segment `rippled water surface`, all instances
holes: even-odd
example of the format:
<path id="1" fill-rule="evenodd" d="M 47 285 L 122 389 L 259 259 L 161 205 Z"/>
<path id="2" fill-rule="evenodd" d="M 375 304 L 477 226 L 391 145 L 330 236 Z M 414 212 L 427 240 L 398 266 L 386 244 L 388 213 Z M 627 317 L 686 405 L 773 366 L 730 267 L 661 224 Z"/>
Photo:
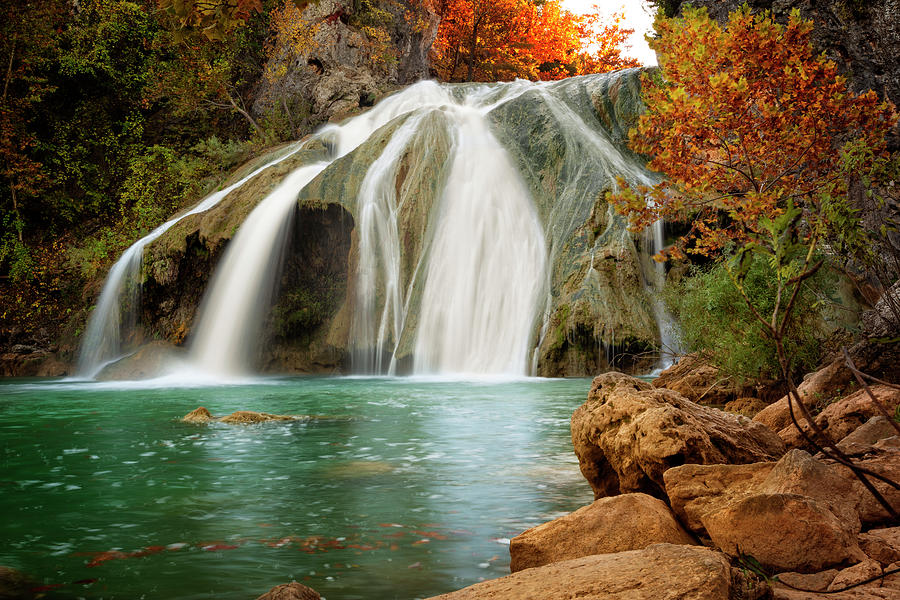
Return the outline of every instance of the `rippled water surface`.
<path id="1" fill-rule="evenodd" d="M 589 379 L 461 382 L 406 379 L 278 378 L 231 386 L 157 387 L 0 379 L 0 563 L 32 573 L 50 598 L 252 599 L 276 584 L 298 580 L 316 589 L 328 600 L 428 597 L 509 573 L 508 539 L 525 529 L 590 502 L 593 495 L 579 473 L 569 437 L 569 415 L 586 397 Z M 201 404 L 218 416 L 243 409 L 310 416 L 309 420 L 240 426 L 184 424 L 178 419 Z"/>

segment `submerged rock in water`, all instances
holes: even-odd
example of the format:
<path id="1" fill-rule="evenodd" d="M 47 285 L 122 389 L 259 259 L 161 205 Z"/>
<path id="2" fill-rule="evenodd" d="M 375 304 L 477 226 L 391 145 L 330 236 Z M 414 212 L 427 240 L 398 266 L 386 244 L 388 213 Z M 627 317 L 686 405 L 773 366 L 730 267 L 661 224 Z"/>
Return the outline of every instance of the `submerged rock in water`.
<path id="1" fill-rule="evenodd" d="M 10 567 L 0 566 L 0 599 L 5 600 L 30 600 L 36 596 L 32 589 L 38 585 L 35 581 L 23 573 Z"/>
<path id="2" fill-rule="evenodd" d="M 597 600 L 631 600 L 661 598 L 682 598 L 694 600 L 727 600 L 730 596 L 732 578 L 729 562 L 722 554 L 703 547 L 667 544 L 656 544 L 641 550 L 595 555 L 558 562 L 517 572 L 505 577 L 484 582 L 447 594 L 436 596 L 431 600 L 521 600 L 529 598 L 544 600 L 567 600 L 577 598 Z"/>
<path id="3" fill-rule="evenodd" d="M 183 422 L 192 423 L 205 423 L 217 420 L 206 408 L 201 406 L 188 413 L 182 420 Z"/>
<path id="4" fill-rule="evenodd" d="M 260 412 L 248 411 L 236 411 L 226 416 L 221 418 L 220 422 L 232 424 L 250 424 L 271 421 L 288 421 L 301 419 L 305 418 L 303 417 L 280 415 Z"/>
<path id="5" fill-rule="evenodd" d="M 321 600 L 320 594 L 311 588 L 297 582 L 290 582 L 292 583 L 278 585 L 256 599 L 257 600 Z"/>
<path id="6" fill-rule="evenodd" d="M 230 424 L 252 424 L 273 421 L 282 421 L 309 420 L 309 416 L 301 416 L 279 415 L 261 412 L 249 411 L 236 411 L 223 417 L 215 417 L 204 407 L 199 407 L 186 415 L 182 420 L 183 422 L 201 424 L 212 422 L 220 422 Z"/>
<path id="7" fill-rule="evenodd" d="M 643 494 L 625 494 L 601 499 L 572 513 L 530 529 L 512 539 L 510 543 L 511 571 L 515 572 L 559 561 L 586 556 L 641 549 L 656 543 L 695 544 L 694 540 L 677 522 L 666 504 L 659 499 Z"/>

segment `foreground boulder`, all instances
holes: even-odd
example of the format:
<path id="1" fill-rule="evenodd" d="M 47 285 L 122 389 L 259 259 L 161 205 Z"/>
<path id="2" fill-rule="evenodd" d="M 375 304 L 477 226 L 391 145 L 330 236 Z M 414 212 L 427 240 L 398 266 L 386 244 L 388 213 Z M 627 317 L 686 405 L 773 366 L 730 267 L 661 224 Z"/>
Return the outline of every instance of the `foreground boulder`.
<path id="1" fill-rule="evenodd" d="M 874 529 L 860 535 L 858 539 L 860 546 L 867 556 L 878 562 L 885 567 L 896 562 L 900 562 L 900 527 L 891 527 L 893 528 Z"/>
<path id="2" fill-rule="evenodd" d="M 656 543 L 695 544 L 694 540 L 677 522 L 666 504 L 657 498 L 644 494 L 635 493 L 603 498 L 572 513 L 528 530 L 510 540 L 511 572 L 579 557 L 641 549 Z"/>
<path id="3" fill-rule="evenodd" d="M 847 468 L 825 460 L 818 460 L 802 450 L 792 450 L 776 463 L 760 463 L 744 465 L 686 465 L 671 469 L 665 473 L 666 490 L 674 513 L 689 530 L 699 534 L 707 533 L 703 523 L 704 516 L 756 494 L 792 494 L 811 498 L 824 505 L 843 522 L 856 531 L 862 526 L 872 526 L 887 522 L 889 517 L 886 511 Z M 868 454 L 856 459 L 857 464 L 896 481 L 900 479 L 900 449 L 891 445 L 896 438 L 890 438 L 875 445 Z M 882 482 L 872 482 L 893 506 L 900 506 L 900 492 Z"/>
<path id="4" fill-rule="evenodd" d="M 858 532 L 860 527 L 857 491 L 851 478 L 800 450 L 791 450 L 776 463 L 760 463 L 745 465 L 686 465 L 672 469 L 665 474 L 666 489 L 674 512 L 688 528 L 698 533 L 705 533 L 704 517 L 754 495 L 767 494 L 797 495 L 813 499 L 825 506 Z"/>
<path id="5" fill-rule="evenodd" d="M 834 471 L 852 484 L 851 498 L 864 526 L 884 524 L 890 522 L 890 517 L 886 510 L 852 473 L 848 468 L 828 460 L 822 460 Z M 900 482 L 900 437 L 896 436 L 879 441 L 865 455 L 854 458 L 854 463 L 896 482 Z M 900 490 L 881 481 L 872 479 L 872 484 L 884 497 L 891 506 L 900 508 Z"/>
<path id="6" fill-rule="evenodd" d="M 853 526 L 839 519 L 827 506 L 808 497 L 792 494 L 756 494 L 730 504 L 717 511 L 704 515 L 702 522 L 716 546 L 729 555 L 736 558 L 744 554 L 752 556 L 764 566 L 777 570 L 813 572 L 863 558 Z"/>
<path id="7" fill-rule="evenodd" d="M 321 600 L 320 594 L 311 588 L 297 582 L 292 582 L 288 584 L 278 585 L 256 599 L 257 600 Z"/>
<path id="8" fill-rule="evenodd" d="M 784 444 L 773 431 L 744 417 L 701 406 L 687 400 L 673 391 L 655 388 L 648 383 L 620 373 L 608 372 L 595 378 L 586 402 L 574 412 L 571 422 L 572 441 L 582 472 L 594 491 L 595 498 L 631 492 L 641 492 L 665 499 L 663 474 L 670 468 L 686 464 L 741 464 L 776 460 L 785 452 Z"/>
<path id="9" fill-rule="evenodd" d="M 729 600 L 731 586 L 731 572 L 729 562 L 722 554 L 703 547 L 682 545 L 656 544 L 640 550 L 582 557 L 524 570 L 501 578 L 483 582 L 451 593 L 435 597 L 442 600 L 521 600 L 525 599 L 556 600 L 580 598 L 595 600 L 632 600 L 689 598 L 693 600 Z"/>
<path id="10" fill-rule="evenodd" d="M 777 576 L 778 581 L 773 586 L 774 600 L 894 600 L 900 596 L 900 573 L 884 574 L 898 569 L 900 563 L 894 563 L 883 568 L 874 561 L 868 560 L 842 570 L 832 569 L 814 574 L 782 573 Z"/>

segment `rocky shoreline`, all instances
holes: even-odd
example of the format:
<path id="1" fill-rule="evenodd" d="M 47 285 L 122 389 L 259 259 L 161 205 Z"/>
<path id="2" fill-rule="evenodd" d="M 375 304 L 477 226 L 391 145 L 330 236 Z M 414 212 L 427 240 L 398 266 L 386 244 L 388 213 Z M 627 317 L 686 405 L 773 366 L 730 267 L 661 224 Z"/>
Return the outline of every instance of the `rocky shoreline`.
<path id="1" fill-rule="evenodd" d="M 790 422 L 784 397 L 751 418 L 695 403 L 684 395 L 718 402 L 745 391 L 708 383 L 694 361 L 694 367 L 675 366 L 651 384 L 617 372 L 604 373 L 594 379 L 587 401 L 572 414 L 572 440 L 583 474 L 595 492 L 595 502 L 570 514 L 531 529 L 510 541 L 511 575 L 437 597 L 446 600 L 473 599 L 653 598 L 809 600 L 831 598 L 844 600 L 900 598 L 900 527 L 846 467 L 811 452 Z M 894 481 L 900 480 L 900 437 L 885 417 L 881 416 L 862 390 L 854 391 L 844 361 L 836 360 L 805 379 L 799 390 L 805 399 L 828 402 L 815 419 L 858 464 Z M 870 356 L 867 366 L 893 380 L 897 377 L 895 360 L 865 344 L 855 348 L 857 356 Z M 900 388 L 876 384 L 871 391 L 892 415 L 900 405 Z M 893 507 L 900 507 L 900 491 L 881 481 L 873 483 Z"/>

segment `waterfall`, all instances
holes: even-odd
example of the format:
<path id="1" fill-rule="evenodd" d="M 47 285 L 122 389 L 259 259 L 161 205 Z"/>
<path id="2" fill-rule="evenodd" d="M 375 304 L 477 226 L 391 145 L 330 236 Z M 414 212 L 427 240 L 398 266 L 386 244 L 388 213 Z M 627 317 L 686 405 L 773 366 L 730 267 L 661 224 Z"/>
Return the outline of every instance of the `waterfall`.
<path id="1" fill-rule="evenodd" d="M 658 327 L 660 340 L 660 355 L 653 374 L 657 374 L 673 364 L 675 358 L 680 352 L 675 321 L 666 307 L 661 295 L 666 279 L 665 265 L 651 258 L 666 248 L 664 234 L 665 222 L 661 219 L 653 223 L 651 227 L 643 231 L 642 240 L 647 256 L 644 261 L 644 274 L 652 301 L 652 306 Z"/>
<path id="2" fill-rule="evenodd" d="M 130 246 L 114 264 L 107 277 L 97 304 L 89 319 L 86 331 L 82 339 L 76 373 L 78 377 L 93 378 L 105 365 L 122 357 L 125 338 L 132 336 L 138 320 L 140 304 L 140 273 L 144 248 L 185 217 L 209 210 L 232 192 L 263 171 L 288 158 L 300 150 L 300 146 L 294 146 L 282 155 L 258 168 L 235 183 L 206 197 L 189 211 L 162 224 Z"/>
<path id="3" fill-rule="evenodd" d="M 308 333 L 322 351 L 350 357 L 355 372 L 374 374 L 497 374 L 521 376 L 537 372 L 544 339 L 559 339 L 558 319 L 550 332 L 550 317 L 563 309 L 594 328 L 594 340 L 607 340 L 604 330 L 624 339 L 654 341 L 656 326 L 666 348 L 669 320 L 660 301 L 650 310 L 645 294 L 655 296 L 666 276 L 660 265 L 643 268 L 620 218 L 606 214 L 602 232 L 590 221 L 617 174 L 634 183 L 652 183 L 653 175 L 643 168 L 638 157 L 622 151 L 617 109 L 599 108 L 593 95 L 604 86 L 610 103 L 631 93 L 616 74 L 549 83 L 439 85 L 425 80 L 388 97 L 367 112 L 337 124 L 326 125 L 292 150 L 325 146 L 328 157 L 312 151 L 256 206 L 229 242 L 201 302 L 189 340 L 188 363 L 216 377 L 249 372 L 260 345 L 297 206 L 341 207 L 354 231 L 345 238 L 347 280 L 328 281 L 347 291 L 336 307 L 330 298 L 322 321 L 315 321 Z M 91 377 L 107 362 L 118 357 L 139 303 L 141 251 L 178 221 L 176 217 L 134 244 L 113 267 L 85 338 L 80 373 Z M 230 187 L 207 198 L 187 214 L 207 210 L 238 186 L 288 154 L 262 167 Z M 643 248 L 662 248 L 661 229 Z M 632 315 L 617 321 L 605 316 Z"/>
<path id="4" fill-rule="evenodd" d="M 233 375 L 245 372 L 256 349 L 255 341 L 259 339 L 260 329 L 274 292 L 275 282 L 290 229 L 290 219 L 296 207 L 298 192 L 328 165 L 326 161 L 300 167 L 291 173 L 251 212 L 227 247 L 204 298 L 189 356 L 191 362 L 205 372 L 217 375 Z"/>
<path id="5" fill-rule="evenodd" d="M 432 245 L 415 348 L 415 373 L 477 373 L 526 375 L 537 308 L 546 276 L 547 252 L 542 228 L 529 194 L 506 152 L 490 132 L 480 110 L 459 110 L 454 121 L 456 127 L 452 166 L 441 202 L 437 230 Z"/>

